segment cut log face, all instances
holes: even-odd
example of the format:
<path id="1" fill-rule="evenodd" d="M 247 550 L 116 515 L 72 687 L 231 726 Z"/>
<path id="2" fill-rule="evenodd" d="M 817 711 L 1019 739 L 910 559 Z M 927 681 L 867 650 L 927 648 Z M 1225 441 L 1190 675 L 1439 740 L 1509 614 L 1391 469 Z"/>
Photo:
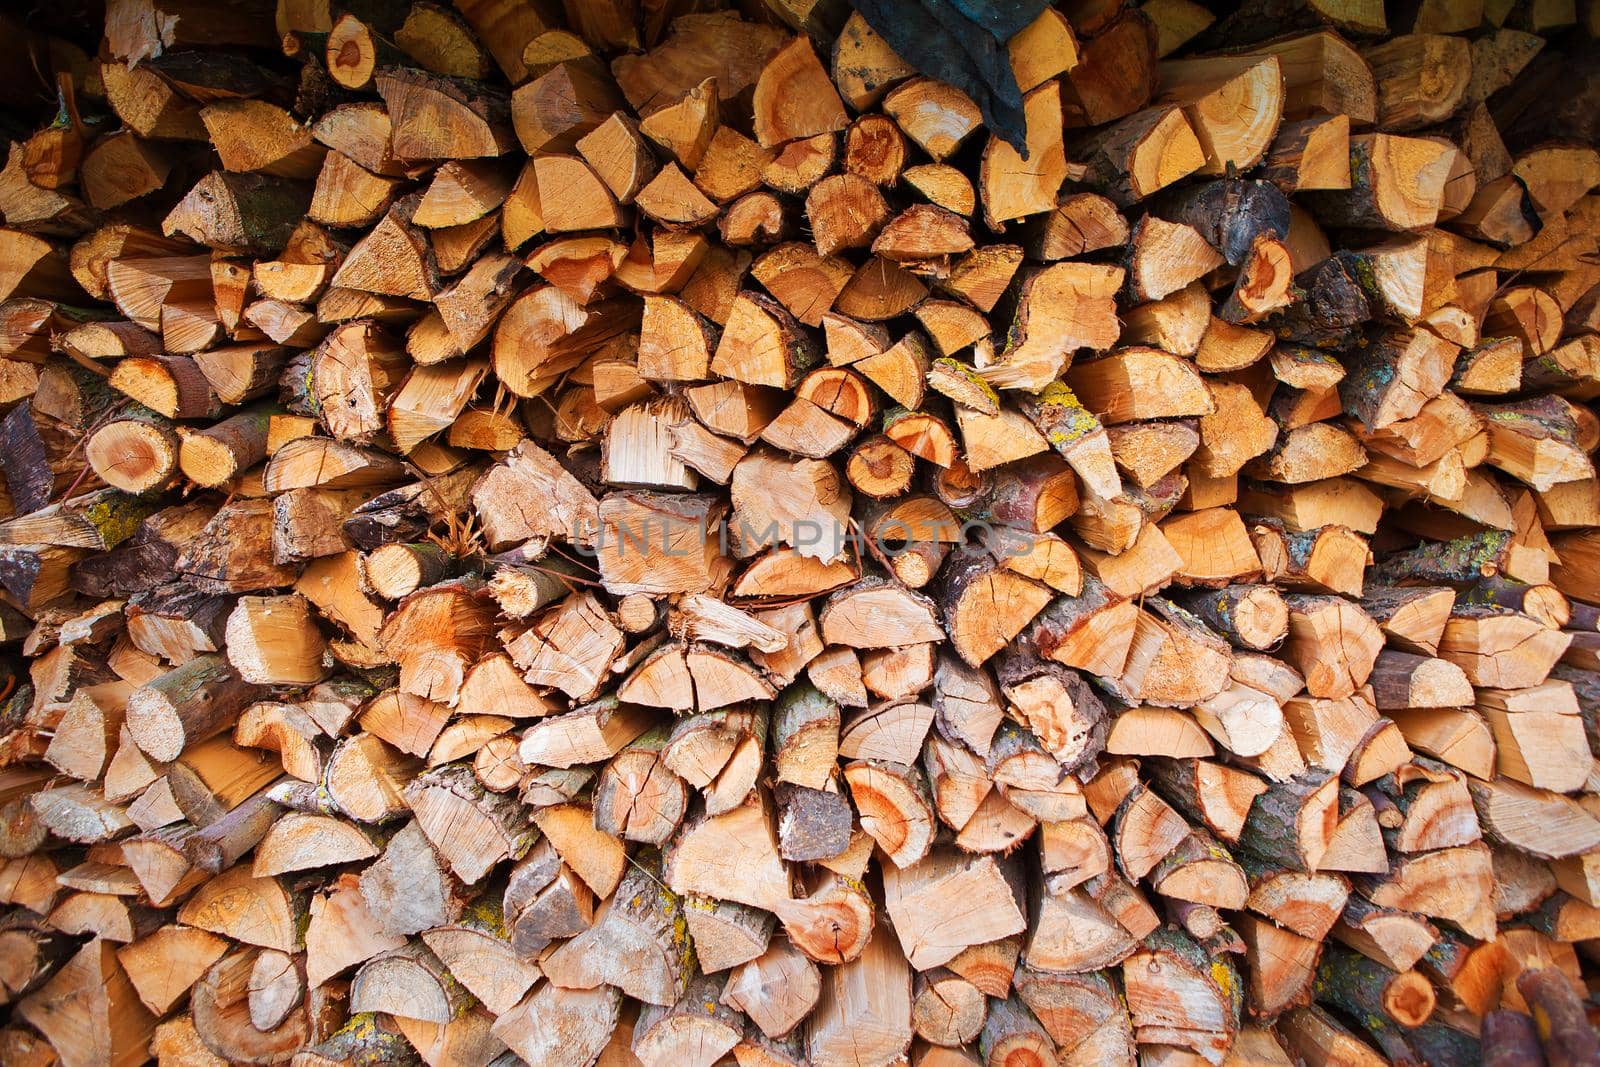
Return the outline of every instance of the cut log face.
<path id="1" fill-rule="evenodd" d="M 1002 863 L 989 856 L 965 857 L 942 851 L 931 854 L 915 865 L 886 874 L 886 908 L 909 947 L 907 957 L 918 971 L 947 964 L 969 946 L 1023 932 L 1025 925 L 1021 910 Z M 984 925 L 968 925 L 972 918 Z"/>
<path id="2" fill-rule="evenodd" d="M 1600 17 L 1565 0 L 937 3 L 902 0 L 420 0 L 413 2 L 113 0 L 77 35 L 38 17 L 12 29 L 49 94 L 10 93 L 0 208 L 0 995 L 4 1065 L 523 1063 L 551 1067 L 1035 1067 L 1594 1063 L 1583 995 L 1600 981 L 1600 416 Z"/>

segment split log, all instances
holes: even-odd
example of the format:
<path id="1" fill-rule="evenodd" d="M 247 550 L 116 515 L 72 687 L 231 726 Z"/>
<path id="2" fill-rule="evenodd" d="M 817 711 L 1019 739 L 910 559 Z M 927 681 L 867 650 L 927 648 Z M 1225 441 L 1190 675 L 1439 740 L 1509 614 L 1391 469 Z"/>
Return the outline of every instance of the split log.
<path id="1" fill-rule="evenodd" d="M 1596 230 L 1595 75 L 1572 4 L 1255 3 L 1218 15 L 1186 0 L 1018 11 L 803 0 L 685 13 L 631 1 L 277 5 L 118 0 L 107 7 L 99 62 L 32 22 L 18 36 L 58 107 L 0 79 L 16 138 L 0 178 L 0 645 L 0 998 L 18 1005 L 0 1056 L 20 1063 L 243 1062 L 858 1064 L 1587 1062 L 1594 1048 L 1580 1010 L 1600 896 L 1596 443 Z"/>
<path id="2" fill-rule="evenodd" d="M 813 1060 L 827 1060 L 848 1054 L 864 1067 L 890 1064 L 906 1052 L 912 1037 L 912 993 L 911 972 L 892 933 L 885 930 L 868 942 L 866 951 L 856 960 L 831 969 L 823 985 L 822 995 L 808 1033 L 807 1050 Z"/>
<path id="3" fill-rule="evenodd" d="M 608 983 L 650 1004 L 669 1006 L 681 998 L 692 976 L 685 968 L 689 932 L 681 923 L 683 903 L 676 894 L 662 890 L 650 877 L 651 867 L 636 866 L 625 876 L 610 907 L 595 919 L 596 923 L 546 957 L 540 968 L 562 988 L 587 989 Z M 654 869 L 659 875 L 659 862 Z"/>

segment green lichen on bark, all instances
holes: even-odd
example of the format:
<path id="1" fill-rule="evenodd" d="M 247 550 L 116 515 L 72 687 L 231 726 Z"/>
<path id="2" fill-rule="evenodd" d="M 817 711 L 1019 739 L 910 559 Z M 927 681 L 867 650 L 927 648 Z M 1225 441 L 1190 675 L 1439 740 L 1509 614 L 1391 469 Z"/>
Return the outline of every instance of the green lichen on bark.
<path id="1" fill-rule="evenodd" d="M 382 1067 L 386 1065 L 405 1065 L 421 1063 L 420 1057 L 390 1017 L 373 1012 L 363 1012 L 351 1016 L 342 1028 L 308 1051 L 309 1056 L 347 1067 Z"/>
<path id="2" fill-rule="evenodd" d="M 145 519 L 157 509 L 158 497 L 135 495 L 113 490 L 106 494 L 99 495 L 78 513 L 97 533 L 105 550 L 113 548 L 133 535 Z"/>
<path id="3" fill-rule="evenodd" d="M 1244 999 L 1244 986 L 1236 966 L 1228 954 L 1213 954 L 1176 927 L 1168 925 L 1157 929 L 1145 938 L 1141 950 L 1123 967 L 1142 966 L 1138 961 L 1141 956 L 1161 954 L 1175 959 L 1199 976 L 1204 976 L 1217 991 L 1224 1014 L 1224 1022 L 1230 1035 L 1237 1032 L 1242 1018 Z"/>
<path id="4" fill-rule="evenodd" d="M 1444 542 L 1426 542 L 1408 550 L 1390 555 L 1379 564 L 1376 577 L 1379 582 L 1390 583 L 1425 581 L 1438 582 L 1473 582 L 1486 575 L 1498 572 L 1513 535 L 1507 530 L 1485 530 Z"/>
<path id="5" fill-rule="evenodd" d="M 650 848 L 642 850 L 630 859 L 630 870 L 618 892 L 619 900 L 625 902 L 626 913 L 644 928 L 654 927 L 665 935 L 667 943 L 663 946 L 673 952 L 675 966 L 674 983 L 680 994 L 696 968 L 696 956 L 684 909 L 694 903 L 693 896 L 686 900 L 667 886 L 664 879 L 664 861 L 660 850 Z M 713 910 L 715 905 L 712 901 L 706 910 Z"/>
<path id="6" fill-rule="evenodd" d="M 1399 1023 L 1388 1014 L 1385 1003 L 1391 984 L 1401 977 L 1398 973 L 1341 945 L 1329 944 L 1325 948 L 1313 986 L 1313 995 L 1318 1001 L 1337 1008 L 1364 1029 L 1394 1058 L 1394 1053 L 1405 1047 L 1404 1032 Z"/>
<path id="7" fill-rule="evenodd" d="M 509 940 L 510 934 L 504 922 L 503 899 L 501 894 L 490 892 L 481 895 L 468 904 L 456 921 L 457 925 L 486 934 L 501 940 Z"/>
<path id="8" fill-rule="evenodd" d="M 1556 440 L 1576 448 L 1577 425 L 1572 415 L 1569 403 L 1558 396 L 1547 395 L 1533 399 L 1518 401 L 1503 405 L 1475 404 L 1474 410 L 1492 424 L 1533 440 Z"/>
<path id="9" fill-rule="evenodd" d="M 1019 393 L 1017 403 L 1021 412 L 1039 431 L 1055 451 L 1070 460 L 1080 442 L 1104 431 L 1103 425 L 1095 414 L 1089 411 L 1068 385 L 1059 379 L 1049 383 L 1035 395 Z"/>
<path id="10" fill-rule="evenodd" d="M 946 388 L 952 399 L 961 402 L 961 397 L 955 394 L 971 391 L 982 406 L 973 405 L 976 410 L 983 410 L 990 415 L 999 409 L 999 393 L 975 368 L 952 357 L 946 356 L 935 359 L 929 377 L 931 383 L 939 374 L 953 380 Z"/>

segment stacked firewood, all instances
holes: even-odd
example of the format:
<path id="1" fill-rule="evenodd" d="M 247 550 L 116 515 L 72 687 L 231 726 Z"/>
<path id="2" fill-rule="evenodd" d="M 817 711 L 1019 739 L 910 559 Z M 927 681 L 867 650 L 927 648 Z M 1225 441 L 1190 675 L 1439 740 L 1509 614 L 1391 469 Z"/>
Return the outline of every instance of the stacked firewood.
<path id="1" fill-rule="evenodd" d="M 0 19 L 17 60 L 0 80 L 11 141 L 0 176 L 0 997 L 5 1065 L 375 1064 L 694 1067 L 1126 1065 L 1596 1064 L 1588 993 L 1600 955 L 1600 369 L 1600 4 L 1518 0 L 1253 0 L 1223 15 L 1189 0 L 1066 0 L 1007 39 L 962 38 L 1026 118 L 1010 140 L 963 89 L 919 73 L 890 40 L 921 41 L 913 3 L 463 0 L 109 0 L 91 27 Z"/>

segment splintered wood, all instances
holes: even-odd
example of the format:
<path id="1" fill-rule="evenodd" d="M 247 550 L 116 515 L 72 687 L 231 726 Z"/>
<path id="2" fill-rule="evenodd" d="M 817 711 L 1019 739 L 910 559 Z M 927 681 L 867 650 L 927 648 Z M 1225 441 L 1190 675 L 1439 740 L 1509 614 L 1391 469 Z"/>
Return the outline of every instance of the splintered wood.
<path id="1" fill-rule="evenodd" d="M 1590 993 L 1600 978 L 1600 415 L 1600 3 L 1529 0 L 961 3 L 926 0 L 550 0 L 106 0 L 102 24 L 71 3 L 0 15 L 15 61 L 0 86 L 10 137 L 0 201 L 0 1063 L 36 1067 L 425 1064 L 429 1067 L 1253 1067 L 1599 1064 Z"/>

